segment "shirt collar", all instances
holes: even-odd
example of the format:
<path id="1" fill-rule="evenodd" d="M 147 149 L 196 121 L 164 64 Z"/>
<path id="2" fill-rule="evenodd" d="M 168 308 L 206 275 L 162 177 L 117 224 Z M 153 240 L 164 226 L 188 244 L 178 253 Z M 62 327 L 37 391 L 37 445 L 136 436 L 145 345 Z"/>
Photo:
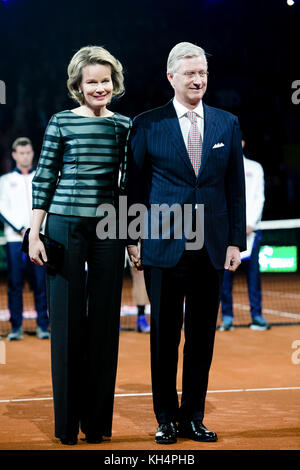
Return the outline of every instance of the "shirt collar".
<path id="1" fill-rule="evenodd" d="M 178 101 L 174 96 L 173 103 L 174 107 L 178 117 L 178 119 L 179 119 L 187 114 L 186 113 L 190 111 L 190 110 L 180 103 Z M 194 109 L 193 110 L 197 115 L 199 117 L 204 118 L 203 105 L 202 100 L 201 100 L 197 107 Z"/>
<path id="2" fill-rule="evenodd" d="M 20 171 L 20 169 L 16 167 L 12 170 L 12 172 L 16 172 L 22 175 L 24 174 Z M 34 170 L 34 168 L 31 168 L 28 173 L 29 174 L 31 174 Z"/>

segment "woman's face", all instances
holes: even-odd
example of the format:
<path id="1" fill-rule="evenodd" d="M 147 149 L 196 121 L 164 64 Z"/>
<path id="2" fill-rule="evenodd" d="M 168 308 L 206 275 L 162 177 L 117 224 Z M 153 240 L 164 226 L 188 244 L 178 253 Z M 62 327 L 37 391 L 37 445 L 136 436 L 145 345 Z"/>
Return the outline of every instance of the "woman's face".
<path id="1" fill-rule="evenodd" d="M 94 64 L 85 66 L 82 70 L 82 80 L 79 86 L 79 90 L 81 90 L 84 96 L 85 104 L 88 107 L 93 110 L 103 107 L 105 108 L 109 103 L 111 101 L 113 89 L 113 84 L 111 74 L 111 66 L 102 64 Z"/>

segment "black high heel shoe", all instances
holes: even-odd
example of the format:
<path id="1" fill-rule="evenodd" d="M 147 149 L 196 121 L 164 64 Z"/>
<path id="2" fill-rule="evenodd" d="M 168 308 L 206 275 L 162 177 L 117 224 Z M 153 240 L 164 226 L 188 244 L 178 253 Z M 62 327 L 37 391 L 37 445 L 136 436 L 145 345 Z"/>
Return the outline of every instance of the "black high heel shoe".
<path id="1" fill-rule="evenodd" d="M 69 437 L 61 438 L 60 439 L 61 444 L 66 445 L 76 445 L 78 441 L 77 438 L 77 436 L 73 437 Z"/>
<path id="2" fill-rule="evenodd" d="M 85 439 L 87 443 L 93 444 L 97 444 L 102 442 L 103 438 L 102 436 L 90 434 L 87 434 Z"/>

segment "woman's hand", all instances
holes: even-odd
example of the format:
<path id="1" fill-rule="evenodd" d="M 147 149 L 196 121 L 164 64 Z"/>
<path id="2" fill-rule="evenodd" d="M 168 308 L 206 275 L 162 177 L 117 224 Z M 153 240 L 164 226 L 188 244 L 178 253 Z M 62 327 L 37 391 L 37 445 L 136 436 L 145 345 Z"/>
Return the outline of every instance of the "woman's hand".
<path id="1" fill-rule="evenodd" d="M 139 247 L 135 245 L 131 245 L 127 247 L 128 254 L 131 262 L 134 267 L 139 271 L 143 271 L 143 267 L 141 263 L 141 259 Z"/>
<path id="2" fill-rule="evenodd" d="M 36 264 L 40 266 L 43 266 L 47 261 L 47 257 L 45 247 L 41 240 L 40 241 L 39 235 L 31 235 L 29 232 L 29 256 L 31 261 Z"/>
<path id="3" fill-rule="evenodd" d="M 42 224 L 46 215 L 46 211 L 41 209 L 34 209 L 32 216 L 32 223 L 31 228 L 29 234 L 29 256 L 31 261 L 40 266 L 43 266 L 47 261 L 47 257 L 44 245 L 40 239 L 39 234 Z"/>

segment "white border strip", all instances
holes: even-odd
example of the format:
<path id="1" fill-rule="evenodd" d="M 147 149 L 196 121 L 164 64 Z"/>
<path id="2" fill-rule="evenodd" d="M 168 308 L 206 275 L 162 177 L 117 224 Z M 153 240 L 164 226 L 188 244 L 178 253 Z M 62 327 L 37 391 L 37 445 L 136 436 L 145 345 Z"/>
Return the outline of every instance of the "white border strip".
<path id="1" fill-rule="evenodd" d="M 264 230 L 269 229 L 285 229 L 296 228 L 300 228 L 300 219 L 285 219 L 283 220 L 277 220 L 261 221 L 259 225 L 259 228 Z"/>
<path id="2" fill-rule="evenodd" d="M 212 394 L 219 393 L 255 392 L 260 391 L 279 391 L 296 390 L 300 390 L 300 386 L 290 387 L 274 387 L 262 388 L 240 389 L 208 390 L 207 394 L 208 393 Z M 51 397 L 44 397 L 42 398 L 30 398 L 12 399 L 0 400 L 0 404 L 3 403 L 30 402 L 33 401 L 48 401 L 54 399 Z M 115 394 L 115 398 L 122 397 L 148 397 L 152 396 L 152 393 L 129 393 L 127 394 Z M 177 392 L 180 394 L 183 392 Z"/>

